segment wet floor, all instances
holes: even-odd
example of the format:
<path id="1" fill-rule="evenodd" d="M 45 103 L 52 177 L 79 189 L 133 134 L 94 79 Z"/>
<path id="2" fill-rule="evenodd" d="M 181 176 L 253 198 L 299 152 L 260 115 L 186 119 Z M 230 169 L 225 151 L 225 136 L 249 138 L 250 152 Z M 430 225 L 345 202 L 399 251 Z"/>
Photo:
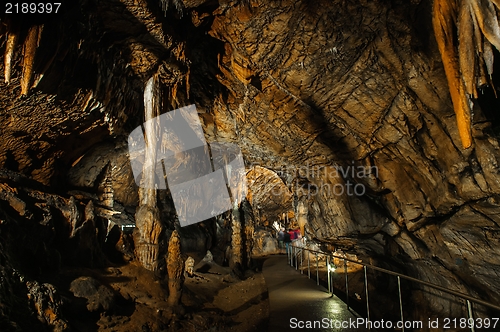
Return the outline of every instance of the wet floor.
<path id="1" fill-rule="evenodd" d="M 346 304 L 337 297 L 330 295 L 325 287 L 316 285 L 316 279 L 310 279 L 288 265 L 286 255 L 270 256 L 264 263 L 262 271 L 268 288 L 270 305 L 269 332 L 280 331 L 335 331 L 339 332 L 358 331 L 368 331 L 364 326 L 363 318 L 347 308 Z"/>

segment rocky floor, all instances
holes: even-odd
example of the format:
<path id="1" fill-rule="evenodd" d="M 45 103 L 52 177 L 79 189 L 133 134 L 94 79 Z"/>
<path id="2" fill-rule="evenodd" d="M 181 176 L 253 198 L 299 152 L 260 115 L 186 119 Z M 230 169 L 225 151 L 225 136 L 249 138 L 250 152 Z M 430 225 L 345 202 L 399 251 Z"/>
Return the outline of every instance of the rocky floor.
<path id="1" fill-rule="evenodd" d="M 150 272 L 132 262 L 122 266 L 109 267 L 104 269 L 67 269 L 62 272 L 57 283 L 63 299 L 66 304 L 64 313 L 69 324 L 75 331 L 129 332 L 144 331 L 231 331 L 246 332 L 266 330 L 269 311 L 267 289 L 261 272 L 247 271 L 241 280 L 231 274 L 229 268 L 212 263 L 210 267 L 197 272 L 191 277 L 186 278 L 182 298 L 182 307 L 175 308 L 173 312 L 169 311 L 163 286 Z"/>

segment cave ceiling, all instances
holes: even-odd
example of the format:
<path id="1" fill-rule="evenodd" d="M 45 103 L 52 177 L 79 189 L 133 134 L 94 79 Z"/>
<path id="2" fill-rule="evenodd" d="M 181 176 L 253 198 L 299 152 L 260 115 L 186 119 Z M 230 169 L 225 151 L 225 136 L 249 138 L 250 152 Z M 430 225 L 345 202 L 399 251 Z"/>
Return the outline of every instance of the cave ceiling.
<path id="1" fill-rule="evenodd" d="M 290 210 L 290 217 L 305 218 L 306 230 L 317 240 L 356 249 L 374 255 L 387 255 L 392 243 L 399 249 L 389 253 L 402 261 L 411 260 L 416 271 L 425 266 L 430 272 L 419 277 L 440 283 L 442 274 L 460 281 L 462 290 L 473 284 L 478 294 L 490 299 L 489 290 L 499 295 L 500 287 L 495 281 L 500 271 L 499 215 L 500 201 L 498 114 L 499 103 L 494 97 L 498 62 L 498 29 L 483 28 L 498 12 L 498 1 L 487 1 L 487 12 L 469 6 L 460 12 L 472 30 L 457 32 L 475 34 L 492 52 L 479 58 L 457 45 L 454 26 L 458 10 L 452 1 L 411 1 L 179 1 L 134 0 L 64 1 L 60 14 L 34 16 L 30 21 L 19 15 L 3 15 L 0 28 L 2 54 L 0 89 L 0 166 L 38 182 L 54 191 L 97 190 L 104 171 L 109 175 L 117 203 L 132 207 L 139 201 L 126 157 L 126 136 L 144 121 L 143 91 L 147 80 L 155 75 L 161 83 L 163 112 L 195 103 L 208 142 L 233 142 L 240 147 L 249 171 L 251 202 L 266 210 L 262 214 L 268 222 Z M 468 71 L 465 80 L 453 81 L 470 66 L 486 69 L 486 80 Z M 270 200 L 273 188 L 280 188 L 281 197 Z M 457 268 L 456 257 L 467 263 Z M 473 14 L 483 18 L 475 23 Z M 466 46 L 478 49 L 478 43 Z"/>

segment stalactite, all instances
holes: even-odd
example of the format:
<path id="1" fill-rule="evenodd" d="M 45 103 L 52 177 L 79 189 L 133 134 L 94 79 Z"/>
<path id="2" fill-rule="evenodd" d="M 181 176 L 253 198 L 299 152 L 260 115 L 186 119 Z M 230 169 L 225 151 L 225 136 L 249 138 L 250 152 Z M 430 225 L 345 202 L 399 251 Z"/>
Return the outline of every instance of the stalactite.
<path id="1" fill-rule="evenodd" d="M 434 0 L 433 21 L 434 30 L 443 62 L 453 104 L 457 120 L 458 129 L 463 147 L 466 148 L 470 147 L 472 143 L 471 124 L 470 115 L 471 113 L 469 103 L 465 94 L 464 87 L 461 77 L 459 67 L 458 53 L 454 44 L 454 25 L 456 21 L 456 16 L 457 10 L 455 1 L 451 0 Z"/>
<path id="2" fill-rule="evenodd" d="M 463 76 L 465 85 L 465 91 L 470 95 L 476 95 L 476 75 L 475 71 L 476 67 L 476 59 L 474 43 L 474 23 L 467 1 L 463 1 L 460 7 L 459 16 L 460 27 L 458 31 L 459 35 L 459 43 L 458 48 L 460 56 L 459 58 L 460 70 Z"/>
<path id="3" fill-rule="evenodd" d="M 22 72 L 21 85 L 21 95 L 27 95 L 31 86 L 32 81 L 34 74 L 34 63 L 36 52 L 41 34 L 42 26 L 35 26 L 30 27 L 24 46 L 23 68 Z"/>
<path id="4" fill-rule="evenodd" d="M 500 49 L 500 27 L 497 15 L 497 12 L 493 4 L 490 0 L 467 0 L 464 2 L 470 2 L 471 6 L 476 17 L 478 21 L 478 24 L 481 30 L 484 35 L 489 41 L 492 44 L 498 49 Z"/>
<path id="5" fill-rule="evenodd" d="M 173 5 L 181 16 L 182 16 L 183 8 L 184 8 L 183 4 L 181 0 L 160 0 L 160 3 L 164 12 L 166 13 L 170 6 L 171 7 Z"/>
<path id="6" fill-rule="evenodd" d="M 500 0 L 435 0 L 433 7 L 433 23 L 434 31 L 443 63 L 457 120 L 458 129 L 463 147 L 468 148 L 472 145 L 471 122 L 471 114 L 472 98 L 478 98 L 477 88 L 488 84 L 492 86 L 493 63 L 494 59 L 492 45 L 500 50 L 500 22 L 499 18 Z M 455 29 L 458 35 L 458 45 L 455 41 Z"/>
<path id="7" fill-rule="evenodd" d="M 60 55 L 59 51 L 61 46 L 61 40 L 58 40 L 58 42 L 57 46 L 53 52 L 53 54 L 50 58 L 45 64 L 44 66 L 38 74 L 33 84 L 33 86 L 35 89 L 43 78 L 45 74 L 49 69 L 54 62 L 55 58 Z"/>
<path id="8" fill-rule="evenodd" d="M 19 34 L 17 27 L 10 25 L 8 29 L 7 38 L 7 42 L 5 51 L 4 62 L 4 74 L 5 81 L 8 85 L 10 82 L 12 70 L 12 64 L 15 52 L 16 47 L 18 42 Z"/>
<path id="9" fill-rule="evenodd" d="M 171 88 L 171 96 L 170 94 L 171 105 L 174 109 L 175 108 L 179 105 L 178 97 L 177 99 L 177 94 L 179 82 L 175 82 Z"/>

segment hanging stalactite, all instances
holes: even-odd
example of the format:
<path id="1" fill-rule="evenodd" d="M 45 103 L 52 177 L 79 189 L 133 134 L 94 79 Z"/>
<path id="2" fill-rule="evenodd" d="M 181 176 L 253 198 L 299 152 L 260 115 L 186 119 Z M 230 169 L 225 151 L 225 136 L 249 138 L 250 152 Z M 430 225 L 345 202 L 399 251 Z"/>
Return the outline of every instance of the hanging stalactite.
<path id="1" fill-rule="evenodd" d="M 15 50 L 18 42 L 19 36 L 19 32 L 18 28 L 11 23 L 8 27 L 7 38 L 7 42 L 5 51 L 4 62 L 4 78 L 6 83 L 9 84 L 11 79 L 12 68 L 13 58 L 14 60 Z"/>
<path id="2" fill-rule="evenodd" d="M 27 37 L 26 38 L 24 46 L 23 55 L 21 86 L 21 95 L 27 95 L 31 86 L 34 74 L 34 63 L 35 59 L 36 51 L 38 47 L 43 27 L 35 25 L 29 28 Z"/>
<path id="3" fill-rule="evenodd" d="M 499 20 L 500 0 L 435 0 L 433 7 L 433 23 L 434 31 L 443 63 L 457 120 L 457 124 L 463 148 L 468 148 L 472 145 L 471 112 L 473 103 L 472 98 L 478 98 L 477 89 L 487 85 L 493 86 L 492 78 L 494 58 L 492 44 L 500 51 L 500 25 Z"/>
<path id="4" fill-rule="evenodd" d="M 182 18 L 183 8 L 184 8 L 183 3 L 183 2 L 179 0 L 160 0 L 160 4 L 162 8 L 162 10 L 166 13 L 170 7 L 171 9 L 172 5 L 177 11 Z"/>

